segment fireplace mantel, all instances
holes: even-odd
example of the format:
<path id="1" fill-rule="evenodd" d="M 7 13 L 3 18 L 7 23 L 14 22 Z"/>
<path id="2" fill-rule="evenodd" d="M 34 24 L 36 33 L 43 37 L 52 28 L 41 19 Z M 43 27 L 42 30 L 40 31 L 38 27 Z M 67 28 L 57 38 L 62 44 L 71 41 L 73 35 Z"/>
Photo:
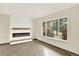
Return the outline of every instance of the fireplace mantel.
<path id="1" fill-rule="evenodd" d="M 30 30 L 30 28 L 12 28 L 12 30 Z"/>

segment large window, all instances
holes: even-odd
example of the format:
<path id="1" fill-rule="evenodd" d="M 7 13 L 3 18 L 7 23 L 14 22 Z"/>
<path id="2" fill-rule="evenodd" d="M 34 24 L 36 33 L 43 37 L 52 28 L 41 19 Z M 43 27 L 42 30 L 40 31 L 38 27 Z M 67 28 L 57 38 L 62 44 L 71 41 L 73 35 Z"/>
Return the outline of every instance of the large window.
<path id="1" fill-rule="evenodd" d="M 67 17 L 63 18 L 55 20 L 54 20 L 43 22 L 43 36 L 54 38 L 58 38 L 63 40 L 67 40 Z"/>

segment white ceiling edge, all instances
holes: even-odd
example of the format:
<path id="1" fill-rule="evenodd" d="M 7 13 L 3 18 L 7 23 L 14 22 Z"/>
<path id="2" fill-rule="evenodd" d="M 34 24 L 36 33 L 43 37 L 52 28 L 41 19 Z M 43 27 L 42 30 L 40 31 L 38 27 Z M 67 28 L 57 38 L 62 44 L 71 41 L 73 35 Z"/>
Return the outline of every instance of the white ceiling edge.
<path id="1" fill-rule="evenodd" d="M 0 2 L 0 14 L 2 14 L 12 16 L 24 17 L 32 19 L 38 18 L 52 14 L 63 10 L 66 9 L 79 5 L 78 3 L 12 3 L 6 4 L 8 3 L 1 4 Z"/>

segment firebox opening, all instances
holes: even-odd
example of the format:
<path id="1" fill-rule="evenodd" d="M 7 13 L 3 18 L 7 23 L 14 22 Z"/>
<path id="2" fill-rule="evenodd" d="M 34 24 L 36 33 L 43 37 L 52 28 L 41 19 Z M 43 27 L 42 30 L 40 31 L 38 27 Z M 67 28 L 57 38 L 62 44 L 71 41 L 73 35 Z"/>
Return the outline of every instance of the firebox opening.
<path id="1" fill-rule="evenodd" d="M 13 37 L 21 37 L 26 36 L 30 36 L 30 33 L 13 33 Z"/>

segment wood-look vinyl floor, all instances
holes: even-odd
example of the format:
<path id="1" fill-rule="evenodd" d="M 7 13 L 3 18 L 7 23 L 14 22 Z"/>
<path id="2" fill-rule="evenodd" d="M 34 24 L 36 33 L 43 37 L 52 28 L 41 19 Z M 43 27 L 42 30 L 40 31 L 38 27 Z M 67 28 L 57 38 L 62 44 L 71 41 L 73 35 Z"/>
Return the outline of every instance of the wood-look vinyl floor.
<path id="1" fill-rule="evenodd" d="M 64 54 L 64 52 L 56 48 L 55 47 L 45 43 L 38 40 L 33 40 L 33 41 L 19 44 L 13 45 L 6 44 L 2 45 L 0 45 L 0 56 L 66 56 L 66 54 Z"/>

